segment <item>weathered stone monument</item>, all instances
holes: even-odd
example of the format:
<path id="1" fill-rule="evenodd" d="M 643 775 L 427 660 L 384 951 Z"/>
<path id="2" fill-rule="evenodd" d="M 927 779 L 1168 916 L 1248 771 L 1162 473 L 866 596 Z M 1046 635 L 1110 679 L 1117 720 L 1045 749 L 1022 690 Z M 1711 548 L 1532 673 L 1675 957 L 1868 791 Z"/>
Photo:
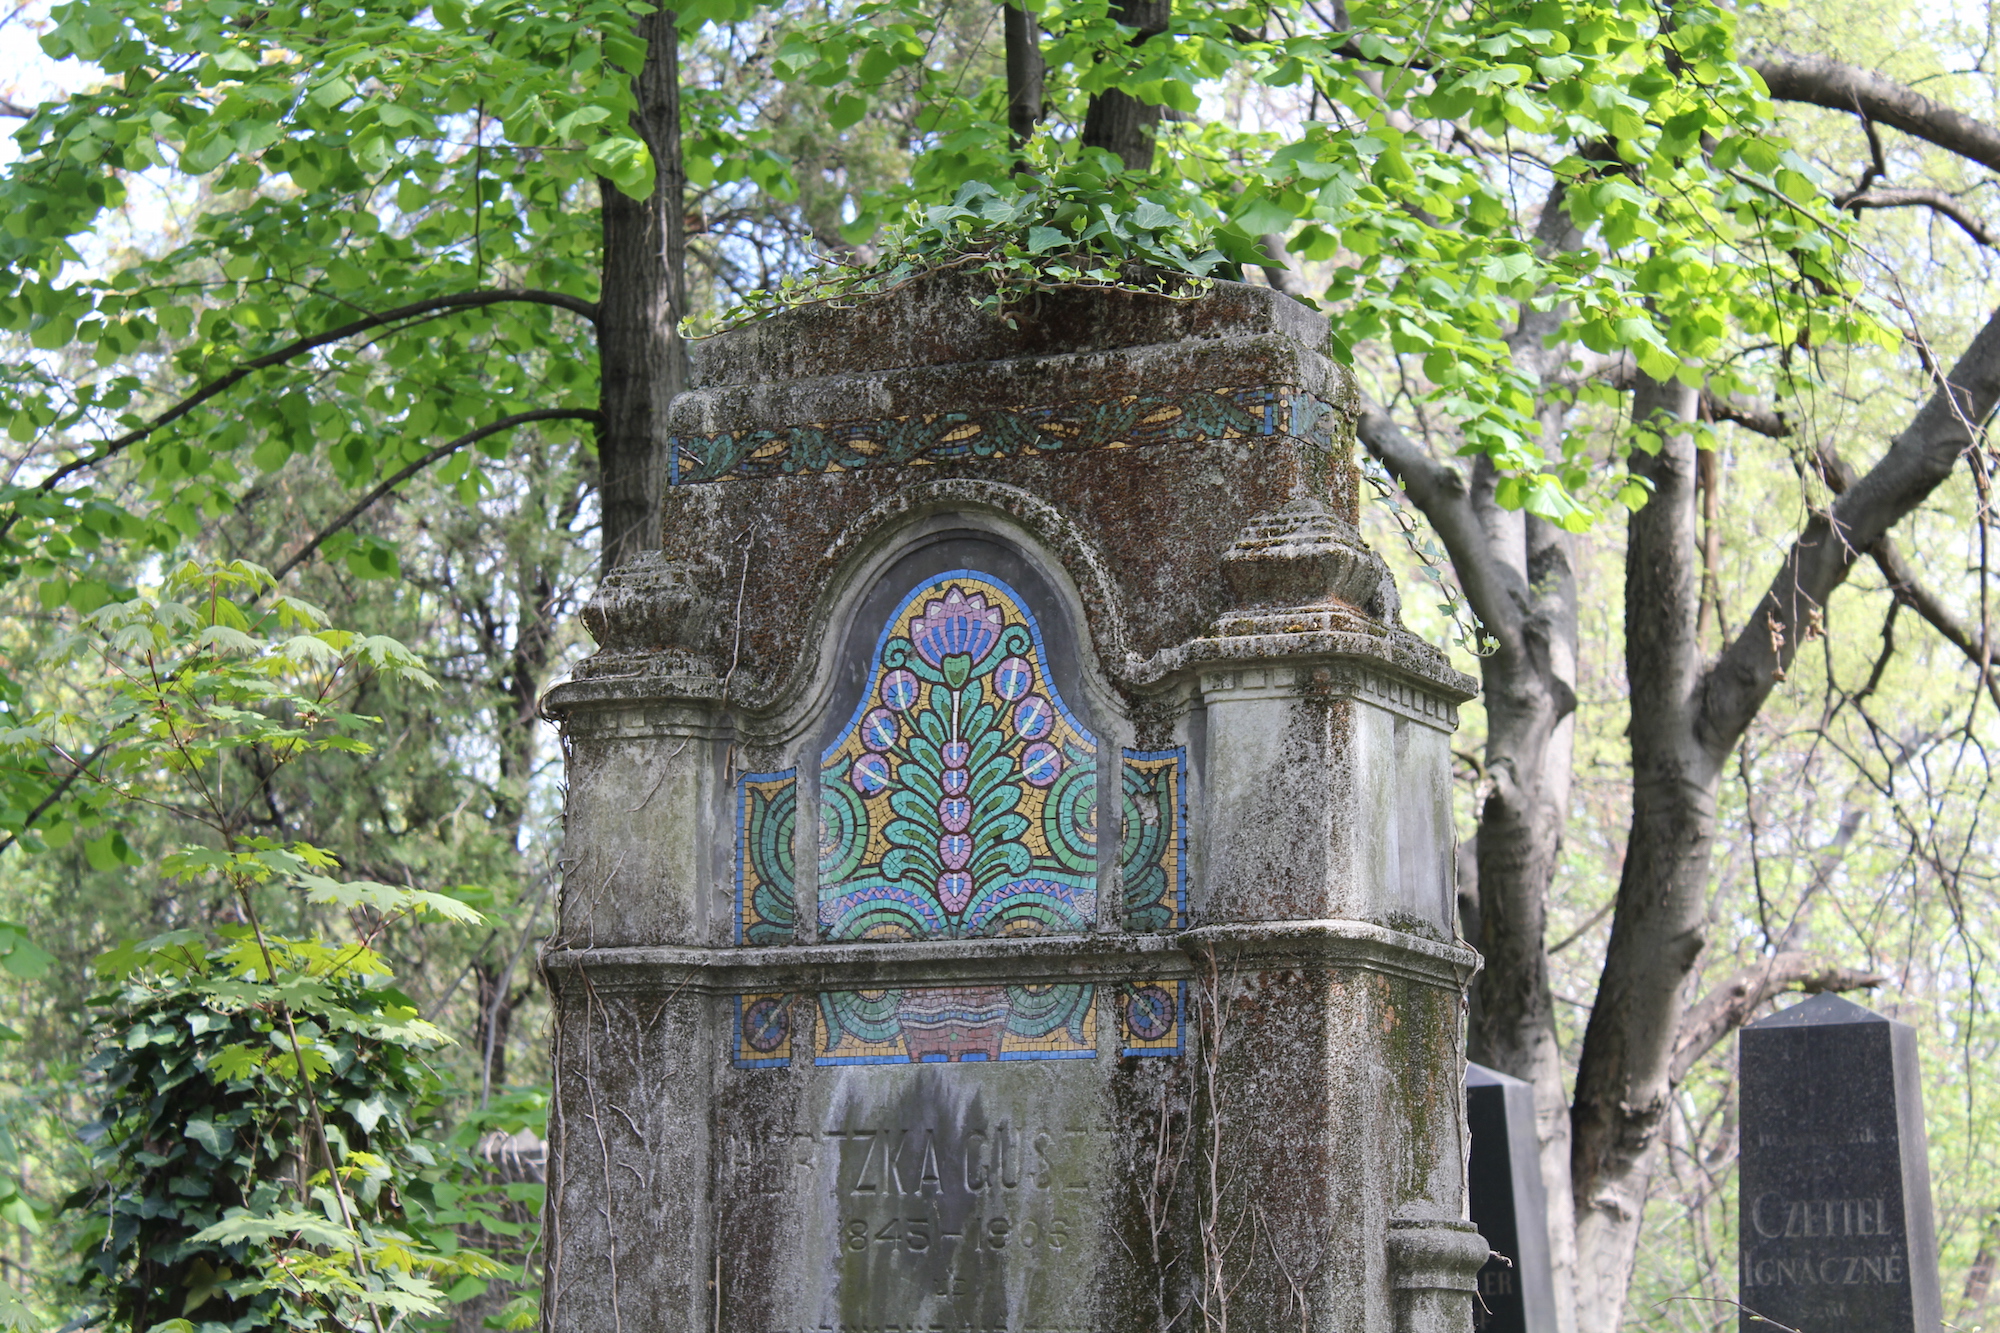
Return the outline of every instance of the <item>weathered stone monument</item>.
<path id="1" fill-rule="evenodd" d="M 1532 1087 L 1529 1083 L 1470 1062 L 1466 1074 L 1466 1101 L 1470 1141 L 1468 1168 L 1469 1215 L 1493 1253 L 1479 1273 L 1473 1325 L 1481 1333 L 1554 1333 L 1558 1326 L 1548 1244 L 1546 1195 L 1540 1173 Z"/>
<path id="2" fill-rule="evenodd" d="M 1780 1325 L 1811 1333 L 1933 1333 L 1941 1327 L 1942 1311 L 1918 1063 L 1913 1030 L 1832 994 L 1822 994 L 1743 1028 L 1740 1038 L 1740 1326 L 1747 1333 Z"/>
<path id="3" fill-rule="evenodd" d="M 1194 301 L 1105 291 L 1041 294 L 996 318 L 971 306 L 978 278 L 943 277 L 844 309 L 804 308 L 713 340 L 696 353 L 692 390 L 675 401 L 660 550 L 619 569 L 585 613 L 600 649 L 546 703 L 565 728 L 568 850 L 559 929 L 543 960 L 558 1002 L 545 1326 L 594 1333 L 1117 1333 L 1184 1328 L 1460 1333 L 1487 1246 L 1463 1215 L 1460 1008 L 1477 956 L 1453 942 L 1448 737 L 1472 684 L 1401 627 L 1387 570 L 1358 538 L 1352 381 L 1323 355 L 1325 324 L 1301 304 L 1229 283 Z"/>

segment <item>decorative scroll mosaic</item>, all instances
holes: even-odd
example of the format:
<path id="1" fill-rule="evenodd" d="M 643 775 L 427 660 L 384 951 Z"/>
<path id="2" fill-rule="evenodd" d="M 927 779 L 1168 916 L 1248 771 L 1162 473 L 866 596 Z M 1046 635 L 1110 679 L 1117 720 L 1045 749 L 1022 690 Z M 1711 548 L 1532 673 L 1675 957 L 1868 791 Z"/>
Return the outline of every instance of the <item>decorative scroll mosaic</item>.
<path id="1" fill-rule="evenodd" d="M 791 1059 L 791 997 L 784 993 L 737 996 L 735 1014 L 734 1066 L 745 1069 L 788 1066 Z"/>
<path id="2" fill-rule="evenodd" d="M 789 944 L 794 940 L 794 838 L 797 821 L 796 769 L 744 775 L 738 780 L 736 818 L 736 906 L 735 939 L 738 944 L 762 945 Z"/>
<path id="3" fill-rule="evenodd" d="M 1064 704 L 1048 674 L 1046 650 L 1036 620 L 1013 589 L 993 576 L 958 569 L 928 580 L 908 595 L 890 617 L 874 652 L 863 697 L 845 732 L 822 754 L 818 909 L 821 940 L 912 940 L 1085 932 L 1096 920 L 1096 742 Z"/>
<path id="4" fill-rule="evenodd" d="M 1131 395 L 1020 408 L 917 414 L 670 438 L 668 479 L 672 485 L 891 466 L 932 464 L 968 458 L 997 458 L 1147 446 L 1168 441 L 1286 435 L 1325 444 L 1331 442 L 1332 410 L 1322 399 L 1285 386 L 1258 386 L 1164 395 Z"/>
<path id="5" fill-rule="evenodd" d="M 1186 781 L 1187 762 L 1185 746 L 1165 751 L 1122 751 L 1122 776 L 1120 868 L 1123 887 L 1123 921 L 1126 931 L 1145 933 L 1176 930 L 1186 922 L 1187 838 Z"/>

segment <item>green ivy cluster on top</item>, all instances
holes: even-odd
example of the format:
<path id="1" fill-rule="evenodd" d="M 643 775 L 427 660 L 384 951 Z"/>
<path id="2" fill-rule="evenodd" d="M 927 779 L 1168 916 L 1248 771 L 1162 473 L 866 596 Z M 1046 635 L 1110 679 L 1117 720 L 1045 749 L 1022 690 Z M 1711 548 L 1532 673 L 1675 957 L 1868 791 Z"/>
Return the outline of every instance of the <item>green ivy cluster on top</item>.
<path id="1" fill-rule="evenodd" d="M 1045 148 L 1036 149 L 1038 170 L 1021 169 L 994 183 L 976 180 L 960 183 L 949 203 L 911 208 L 907 220 L 883 232 L 869 262 L 828 265 L 784 280 L 776 290 L 754 293 L 721 327 L 725 329 L 786 309 L 809 304 L 845 304 L 900 287 L 925 275 L 950 269 L 971 269 L 992 286 L 973 303 L 1006 319 L 1006 308 L 1033 292 L 1068 287 L 1116 288 L 1188 299 L 1203 295 L 1212 272 L 1240 276 L 1239 266 L 1216 247 L 1213 226 L 1191 213 L 1191 196 L 1162 188 L 1131 190 L 1117 158 L 1101 150 L 1085 150 L 1075 162 L 1051 162 Z"/>

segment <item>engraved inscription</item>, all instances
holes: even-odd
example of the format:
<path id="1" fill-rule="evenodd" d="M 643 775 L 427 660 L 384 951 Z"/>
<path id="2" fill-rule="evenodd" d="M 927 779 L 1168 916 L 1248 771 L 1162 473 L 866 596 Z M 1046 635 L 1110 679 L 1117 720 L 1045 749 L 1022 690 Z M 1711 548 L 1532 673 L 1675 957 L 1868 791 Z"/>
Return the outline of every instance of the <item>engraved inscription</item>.
<path id="1" fill-rule="evenodd" d="M 977 1098 L 952 1108 L 919 1096 L 897 1108 L 875 1108 L 903 1123 L 835 1123 L 725 1139 L 723 1164 L 729 1190 L 772 1200 L 820 1201 L 824 1261 L 831 1267 L 828 1307 L 800 1310 L 797 1325 L 770 1333 L 1087 1333 L 1094 1209 L 1092 1175 L 1112 1150 L 1107 1129 L 985 1117 Z"/>

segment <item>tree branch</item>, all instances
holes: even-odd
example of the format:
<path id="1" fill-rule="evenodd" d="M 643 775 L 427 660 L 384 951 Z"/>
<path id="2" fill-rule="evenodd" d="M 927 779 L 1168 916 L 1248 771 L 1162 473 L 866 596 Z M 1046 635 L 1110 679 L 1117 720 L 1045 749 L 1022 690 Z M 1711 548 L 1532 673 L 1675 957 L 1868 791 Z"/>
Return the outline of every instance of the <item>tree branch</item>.
<path id="1" fill-rule="evenodd" d="M 384 480 L 312 538 L 273 572 L 274 581 L 281 580 L 303 563 L 328 539 L 347 527 L 392 490 L 428 466 L 473 443 L 514 426 L 538 421 L 572 420 L 596 423 L 601 422 L 601 414 L 593 409 L 537 409 L 503 417 L 436 447 Z"/>
<path id="2" fill-rule="evenodd" d="M 1886 124 L 1996 170 L 2000 170 L 2000 131 L 1874 72 L 1818 56 L 1804 56 L 1777 50 L 1771 56 L 1747 62 L 1763 78 L 1774 99 L 1811 104 Z"/>
<path id="3" fill-rule="evenodd" d="M 1817 631 L 1829 595 L 1847 578 L 1854 564 L 1951 475 L 1960 457 L 1972 446 L 2000 399 L 2000 312 L 1993 314 L 1934 393 L 1877 464 L 1838 495 L 1828 510 L 1811 516 L 1745 627 L 1701 680 L 1695 739 L 1719 759 L 1734 745 L 1796 653 L 1801 641 Z"/>
<path id="4" fill-rule="evenodd" d="M 494 289 L 454 294 L 411 303 L 296 340 L 262 356 L 241 363 L 222 376 L 207 383 L 140 426 L 101 445 L 96 452 L 57 469 L 36 488 L 46 494 L 74 473 L 98 466 L 261 369 L 279 365 L 318 348 L 375 329 L 442 312 L 511 303 L 545 304 L 569 310 L 595 322 L 598 305 L 563 293 L 530 289 Z"/>
<path id="5" fill-rule="evenodd" d="M 1840 207 L 1856 210 L 1920 206 L 1929 208 L 1952 221 L 1977 244 L 1990 248 L 1995 247 L 1995 240 L 1980 221 L 1965 210 L 1957 199 L 1941 190 L 1924 188 L 1869 189 L 1840 200 Z"/>
<path id="6" fill-rule="evenodd" d="M 1791 437 L 1793 430 L 1782 411 L 1773 407 L 1736 396 L 1717 395 L 1704 386 L 1700 395 L 1699 410 L 1703 420 L 1731 422 L 1768 438 L 1781 439 Z M 1638 370 L 1628 356 L 1620 356 L 1597 375 L 1605 383 L 1620 390 L 1631 391 L 1639 382 Z"/>
<path id="7" fill-rule="evenodd" d="M 1869 552 L 1897 599 L 1914 610 L 1967 658 L 1979 670 L 1996 705 L 2000 705 L 2000 676 L 1995 673 L 1993 650 L 1982 635 L 1971 630 L 1933 593 L 1921 584 L 1890 536 L 1885 535 Z"/>
<path id="8" fill-rule="evenodd" d="M 1527 588 L 1519 585 L 1509 566 L 1492 556 L 1485 531 L 1472 505 L 1465 476 L 1456 468 L 1439 463 L 1398 427 L 1385 408 L 1364 396 L 1356 432 L 1364 445 L 1396 477 L 1439 534 L 1474 612 L 1507 652 L 1519 650 Z"/>
<path id="9" fill-rule="evenodd" d="M 1749 1020 L 1756 1010 L 1778 995 L 1794 989 L 1808 993 L 1839 992 L 1881 986 L 1888 980 L 1882 974 L 1824 964 L 1806 952 L 1781 952 L 1735 972 L 1687 1010 L 1681 1024 L 1671 1067 L 1671 1081 L 1678 1085 L 1696 1063 L 1716 1045 Z"/>

